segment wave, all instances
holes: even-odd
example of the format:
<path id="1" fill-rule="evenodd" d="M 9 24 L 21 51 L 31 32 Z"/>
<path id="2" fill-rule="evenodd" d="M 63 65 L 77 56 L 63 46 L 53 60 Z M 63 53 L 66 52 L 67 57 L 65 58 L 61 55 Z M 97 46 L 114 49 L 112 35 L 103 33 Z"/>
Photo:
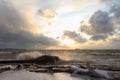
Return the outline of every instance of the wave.
<path id="1" fill-rule="evenodd" d="M 21 53 L 17 56 L 17 60 L 27 60 L 34 59 L 42 55 L 43 54 L 37 51 L 33 51 L 35 52 L 29 52 Z"/>

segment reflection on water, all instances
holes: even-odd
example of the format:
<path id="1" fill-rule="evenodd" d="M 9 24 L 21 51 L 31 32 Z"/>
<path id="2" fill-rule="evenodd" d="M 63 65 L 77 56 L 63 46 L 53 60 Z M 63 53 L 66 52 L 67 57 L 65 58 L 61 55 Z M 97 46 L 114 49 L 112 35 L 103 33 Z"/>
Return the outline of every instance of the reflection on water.
<path id="1" fill-rule="evenodd" d="M 85 79 L 78 77 L 73 77 L 69 74 L 65 73 L 60 73 L 50 74 L 44 73 L 46 74 L 42 73 L 34 73 L 22 70 L 20 71 L 13 72 L 15 71 L 10 72 L 12 71 L 3 73 L 0 75 L 0 80 L 89 80 L 87 78 Z"/>

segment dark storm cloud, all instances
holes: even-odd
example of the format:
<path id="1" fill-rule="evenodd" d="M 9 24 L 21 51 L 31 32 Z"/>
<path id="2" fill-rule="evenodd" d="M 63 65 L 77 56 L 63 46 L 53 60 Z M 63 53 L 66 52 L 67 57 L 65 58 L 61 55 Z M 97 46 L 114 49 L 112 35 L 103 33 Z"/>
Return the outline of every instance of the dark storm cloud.
<path id="1" fill-rule="evenodd" d="M 114 26 L 112 20 L 112 19 L 107 12 L 103 11 L 99 11 L 101 10 L 94 12 L 94 14 L 90 17 L 89 21 L 89 25 L 88 26 L 85 22 L 81 22 L 81 24 L 80 31 L 86 33 L 87 33 L 87 34 L 92 36 L 91 39 L 94 40 L 103 40 L 107 38 L 108 36 L 105 35 L 110 35 L 113 31 L 114 33 Z"/>
<path id="2" fill-rule="evenodd" d="M 112 32 L 114 32 L 114 28 L 113 24 L 111 20 L 111 16 L 110 18 L 109 15 L 107 12 L 101 11 L 100 10 L 95 12 L 94 13 L 90 18 L 89 21 L 89 25 L 87 25 L 84 21 L 82 22 L 81 23 L 80 31 L 89 34 L 87 35 L 91 35 L 91 36 L 90 40 L 94 40 L 95 41 L 100 40 L 104 40 L 110 35 L 111 35 Z M 82 38 L 80 34 L 77 34 L 74 30 L 74 32 L 69 31 L 65 31 L 64 34 L 64 36 L 67 36 L 72 39 L 78 42 L 85 42 L 86 40 Z"/>
<path id="3" fill-rule="evenodd" d="M 115 23 L 120 25 L 120 4 L 119 0 L 117 0 L 113 3 L 114 4 L 110 6 L 110 10 L 109 13 L 114 15 L 112 17 L 113 19 L 113 20 Z"/>
<path id="4" fill-rule="evenodd" d="M 14 7 L 10 2 L 6 2 L 3 0 L 1 0 L 0 3 L 0 27 L 1 27 L 5 28 L 9 30 L 10 29 L 16 29 L 20 28 L 16 26 L 20 25 L 20 27 L 22 27 L 26 25 L 25 22 L 27 22 L 23 19 L 25 18 L 22 18 L 22 17 L 17 11 Z"/>
<path id="5" fill-rule="evenodd" d="M 81 31 L 91 35 L 98 34 L 104 34 L 112 32 L 114 29 L 113 30 L 113 25 L 111 21 L 111 19 L 108 14 L 109 13 L 105 12 L 99 10 L 99 11 L 96 12 L 90 17 L 89 22 L 90 25 L 87 26 L 86 24 L 82 25 L 81 26 Z"/>
<path id="6" fill-rule="evenodd" d="M 110 18 L 108 13 L 106 13 L 108 12 L 98 11 L 94 13 L 90 19 L 89 22 L 91 24 L 92 30 L 96 33 L 108 33 L 113 31 L 113 25 L 111 21 L 111 18 Z"/>
<path id="7" fill-rule="evenodd" d="M 53 45 L 57 45 L 57 41 L 56 41 L 53 39 L 45 36 L 41 34 L 34 34 L 28 30 L 29 28 L 29 23 L 27 23 L 26 19 L 21 15 L 23 14 L 20 14 L 10 2 L 7 2 L 3 0 L 1 0 L 0 3 L 0 48 L 38 48 L 36 47 L 41 48 L 45 48 Z"/>
<path id="8" fill-rule="evenodd" d="M 49 38 L 41 34 L 42 35 L 35 35 L 29 32 L 23 31 L 19 31 L 15 33 L 10 32 L 3 30 L 6 31 L 1 34 L 3 35 L 0 35 L 0 43 L 4 44 L 0 46 L 1 47 L 6 47 L 21 48 L 35 48 L 36 47 L 41 48 L 45 48 L 49 46 L 56 45 L 57 45 L 57 42 L 51 38 Z M 3 46 L 6 45 L 8 46 Z"/>
<path id="9" fill-rule="evenodd" d="M 86 39 L 82 38 L 82 36 L 74 31 L 73 32 L 71 31 L 64 31 L 63 37 L 67 37 L 79 43 L 83 43 L 86 42 Z"/>
<path id="10" fill-rule="evenodd" d="M 99 0 L 102 2 L 106 4 L 107 6 L 108 7 L 109 7 L 108 13 L 110 16 L 112 20 L 115 32 L 113 32 L 113 36 L 116 36 L 116 38 L 111 39 L 109 44 L 108 47 L 112 49 L 120 49 L 120 33 L 119 35 L 120 31 L 120 0 Z"/>
<path id="11" fill-rule="evenodd" d="M 104 34 L 105 35 L 101 35 L 97 34 L 99 35 L 93 35 L 91 38 L 91 40 L 97 41 L 98 40 L 105 40 L 108 36 Z"/>
<path id="12" fill-rule="evenodd" d="M 100 0 L 98 1 L 105 2 L 110 2 L 114 0 Z"/>
<path id="13" fill-rule="evenodd" d="M 100 0 L 103 2 L 108 6 L 109 6 L 109 11 L 107 12 L 111 15 L 112 13 L 112 18 L 116 21 L 120 21 L 120 0 Z"/>
<path id="14" fill-rule="evenodd" d="M 80 31 L 87 34 L 91 36 L 90 39 L 91 40 L 95 41 L 102 40 L 107 40 L 106 42 L 106 45 L 108 46 L 104 46 L 104 47 L 112 49 L 120 49 L 120 35 L 119 36 L 120 30 L 120 2 L 119 2 L 120 0 L 99 0 L 107 6 L 106 11 L 99 10 L 93 13 L 94 14 L 90 17 L 88 22 L 84 22 L 84 21 L 81 22 Z M 114 39 L 114 37 L 119 37 L 119 38 Z M 107 41 L 109 41 L 109 43 L 107 43 Z"/>

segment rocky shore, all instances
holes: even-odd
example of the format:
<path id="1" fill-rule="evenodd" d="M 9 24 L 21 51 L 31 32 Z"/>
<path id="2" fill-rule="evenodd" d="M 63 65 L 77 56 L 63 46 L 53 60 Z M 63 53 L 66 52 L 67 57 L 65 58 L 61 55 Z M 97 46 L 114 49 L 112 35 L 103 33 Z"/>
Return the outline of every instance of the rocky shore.
<path id="1" fill-rule="evenodd" d="M 120 69 L 119 67 L 113 68 L 111 66 L 107 65 L 101 65 L 93 63 L 83 62 L 79 63 L 81 62 L 69 62 L 61 60 L 60 58 L 56 56 L 52 56 L 44 55 L 32 60 L 22 60 L 16 61 L 18 60 L 14 61 L 1 61 L 0 63 L 4 64 L 4 66 L 1 66 L 0 69 L 0 73 L 11 70 L 16 70 L 14 71 L 24 69 L 31 72 L 42 73 L 53 73 L 64 72 L 72 74 L 83 75 L 84 75 L 96 78 L 103 78 L 109 80 L 120 80 Z M 12 65 L 7 65 L 8 63 Z"/>

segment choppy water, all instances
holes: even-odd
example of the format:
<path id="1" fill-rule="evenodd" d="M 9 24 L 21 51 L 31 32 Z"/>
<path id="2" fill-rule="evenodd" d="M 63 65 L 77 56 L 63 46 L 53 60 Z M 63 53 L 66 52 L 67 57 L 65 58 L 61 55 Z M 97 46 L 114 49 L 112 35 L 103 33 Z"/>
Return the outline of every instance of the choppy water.
<path id="1" fill-rule="evenodd" d="M 120 50 L 43 50 L 39 51 L 25 52 L 22 53 L 14 54 L 13 54 L 9 52 L 0 52 L 0 60 L 15 59 L 26 59 L 33 58 L 43 55 L 52 55 L 57 56 L 64 60 L 69 60 L 84 61 L 91 61 L 98 62 L 111 63 L 116 64 L 114 63 L 119 64 L 120 62 Z"/>

